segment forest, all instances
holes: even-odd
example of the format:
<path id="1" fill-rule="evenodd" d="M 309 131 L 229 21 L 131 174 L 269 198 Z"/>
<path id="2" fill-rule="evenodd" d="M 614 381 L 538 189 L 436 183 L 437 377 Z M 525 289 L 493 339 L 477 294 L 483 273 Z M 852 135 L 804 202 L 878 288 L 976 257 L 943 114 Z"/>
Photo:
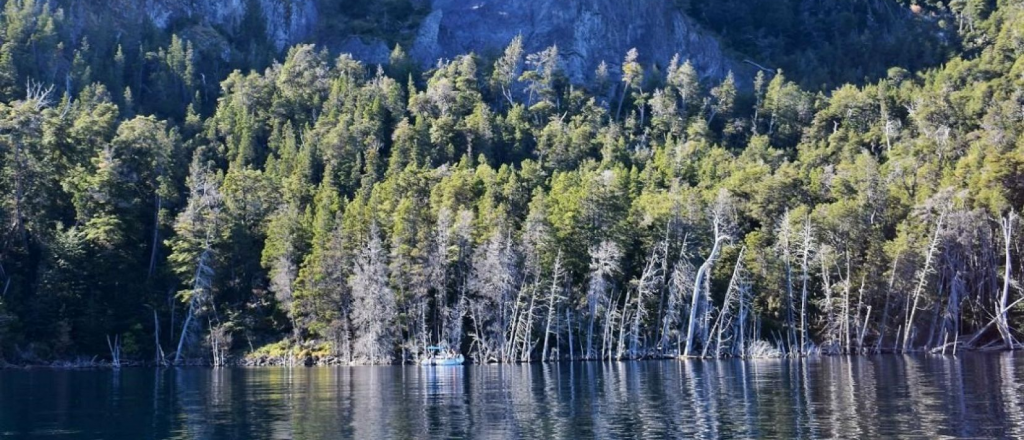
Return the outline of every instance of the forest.
<path id="1" fill-rule="evenodd" d="M 397 43 L 386 66 L 370 65 L 312 44 L 295 45 L 281 55 L 240 36 L 224 59 L 202 43 L 204 35 L 140 30 L 115 36 L 108 29 L 77 30 L 63 9 L 45 0 L 6 0 L 0 19 L 0 365 L 90 360 L 168 364 L 387 364 L 417 361 L 428 346 L 449 347 L 477 363 L 687 357 L 747 357 L 1020 349 L 1024 309 L 1021 209 L 1024 204 L 1024 5 L 1014 0 L 928 0 L 896 7 L 915 16 L 914 32 L 942 32 L 948 42 L 899 67 L 862 39 L 853 59 L 864 59 L 865 71 L 825 80 L 823 67 L 801 74 L 801 63 L 842 58 L 842 54 L 769 56 L 755 68 L 720 78 L 704 77 L 682 56 L 661 67 L 642 64 L 636 50 L 601 65 L 587 84 L 572 84 L 563 73 L 559 47 L 528 54 L 519 36 L 495 59 L 469 53 L 422 70 Z M 771 16 L 742 29 L 778 38 L 758 46 L 736 35 L 724 37 L 737 50 L 812 51 L 793 47 L 797 37 L 773 34 Z M 714 27 L 721 8 L 692 0 L 685 5 Z M 821 51 L 841 51 L 850 41 L 831 40 Z"/>

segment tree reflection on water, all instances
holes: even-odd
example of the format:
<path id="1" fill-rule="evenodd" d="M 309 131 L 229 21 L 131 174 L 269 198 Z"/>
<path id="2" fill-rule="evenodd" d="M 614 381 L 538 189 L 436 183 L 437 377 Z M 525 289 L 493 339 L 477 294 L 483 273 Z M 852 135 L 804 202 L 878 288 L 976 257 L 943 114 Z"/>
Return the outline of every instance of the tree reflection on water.
<path id="1" fill-rule="evenodd" d="M 829 357 L 790 361 L 669 361 L 437 367 L 379 367 L 149 370 L 93 371 L 27 370 L 0 371 L 0 434 L 17 437 L 70 435 L 75 437 L 236 439 L 253 438 L 658 438 L 662 437 L 887 438 L 903 436 L 944 437 L 1024 437 L 1024 409 L 1020 373 L 1024 356 L 1008 354 L 969 354 L 956 357 Z"/>

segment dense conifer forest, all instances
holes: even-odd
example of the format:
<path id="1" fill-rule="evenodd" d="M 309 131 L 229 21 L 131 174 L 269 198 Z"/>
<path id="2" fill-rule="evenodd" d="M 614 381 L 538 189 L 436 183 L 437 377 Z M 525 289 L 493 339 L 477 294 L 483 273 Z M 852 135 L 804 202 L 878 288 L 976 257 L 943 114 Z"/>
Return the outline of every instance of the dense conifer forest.
<path id="1" fill-rule="evenodd" d="M 528 54 L 518 37 L 498 56 L 466 54 L 423 69 L 402 50 L 404 22 L 423 15 L 408 2 L 390 1 L 349 27 L 397 35 L 389 63 L 373 66 L 309 43 L 279 52 L 260 42 L 258 19 L 224 47 L 210 45 L 206 34 L 146 27 L 117 31 L 96 24 L 84 29 L 56 1 L 6 0 L 0 20 L 0 360 L 14 364 L 83 359 L 176 363 L 297 362 L 384 364 L 417 360 L 428 346 L 450 347 L 477 363 L 669 357 L 744 357 L 1019 348 L 1023 319 L 1024 235 L 1018 213 L 1024 206 L 1024 6 L 1013 0 L 866 1 L 834 13 L 804 14 L 794 0 L 784 19 L 804 23 L 805 33 L 787 33 L 779 16 L 762 13 L 765 1 L 679 2 L 738 52 L 750 54 L 749 70 L 718 78 L 701 75 L 683 56 L 664 66 L 644 65 L 634 50 L 602 65 L 587 84 L 573 84 L 563 74 L 559 47 Z M 744 17 L 730 30 L 725 7 Z M 818 32 L 821 45 L 801 41 Z"/>

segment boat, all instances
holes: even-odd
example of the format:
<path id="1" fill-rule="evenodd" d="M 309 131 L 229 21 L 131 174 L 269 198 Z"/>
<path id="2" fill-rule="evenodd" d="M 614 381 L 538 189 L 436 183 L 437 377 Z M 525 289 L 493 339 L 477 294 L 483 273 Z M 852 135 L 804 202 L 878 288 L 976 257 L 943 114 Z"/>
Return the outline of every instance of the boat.
<path id="1" fill-rule="evenodd" d="M 436 346 L 427 347 L 427 356 L 420 361 L 421 366 L 454 366 L 463 365 L 465 360 L 462 354 L 456 353 L 452 350 Z"/>

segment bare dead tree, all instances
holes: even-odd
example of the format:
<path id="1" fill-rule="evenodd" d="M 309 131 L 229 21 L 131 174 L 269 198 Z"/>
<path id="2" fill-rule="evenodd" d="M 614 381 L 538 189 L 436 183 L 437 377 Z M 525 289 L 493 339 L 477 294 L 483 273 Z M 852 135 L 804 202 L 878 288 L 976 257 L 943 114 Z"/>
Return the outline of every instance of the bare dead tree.
<path id="1" fill-rule="evenodd" d="M 178 364 L 186 347 L 186 342 L 195 342 L 199 326 L 196 321 L 199 315 L 205 312 L 208 306 L 212 306 L 214 271 L 214 239 L 219 235 L 219 219 L 223 201 L 216 177 L 205 165 L 201 163 L 197 156 L 192 165 L 190 179 L 190 196 L 185 209 L 176 219 L 176 230 L 187 231 L 192 240 L 200 240 L 190 290 L 185 293 L 188 309 L 179 339 L 173 363 Z"/>
<path id="2" fill-rule="evenodd" d="M 26 96 L 25 101 L 31 103 L 37 111 L 41 110 L 50 106 L 53 92 L 56 87 L 52 84 L 47 85 L 29 78 L 26 83 Z"/>
<path id="3" fill-rule="evenodd" d="M 890 276 L 886 293 L 883 314 L 880 325 L 879 334 L 874 350 L 875 353 L 880 353 L 888 330 L 889 319 L 893 290 L 896 279 L 896 274 L 900 259 L 902 250 L 902 248 L 894 257 L 892 266 L 890 270 Z"/>
<path id="4" fill-rule="evenodd" d="M 840 271 L 844 288 L 843 294 L 842 305 L 841 338 L 846 352 L 849 353 L 851 344 L 850 303 L 850 295 L 852 286 L 851 271 L 851 259 L 849 250 L 844 251 L 845 267 L 845 273 Z"/>
<path id="5" fill-rule="evenodd" d="M 1005 260 L 1004 265 L 1003 286 L 996 311 L 997 323 L 997 328 L 1007 348 L 1012 349 L 1016 346 L 1015 340 L 1010 330 L 1008 318 L 1008 311 L 1009 293 L 1012 281 L 1012 267 L 1011 250 L 1014 225 L 1018 217 L 1015 211 L 1011 209 L 1009 213 L 1000 221 L 1004 242 L 1004 252 Z"/>
<path id="6" fill-rule="evenodd" d="M 538 286 L 537 282 L 521 283 L 516 299 L 515 310 L 508 338 L 509 343 L 504 356 L 505 362 L 528 360 L 531 345 L 533 317 L 536 313 L 535 307 L 535 299 Z"/>
<path id="7" fill-rule="evenodd" d="M 112 342 L 109 335 L 106 337 L 108 348 L 111 354 L 111 366 L 115 369 L 119 369 L 121 366 L 121 343 L 119 335 L 115 335 L 114 339 Z"/>
<path id="8" fill-rule="evenodd" d="M 160 324 L 158 314 L 156 308 L 148 305 L 146 305 L 152 312 L 154 324 L 154 344 L 155 348 L 154 363 L 160 366 L 164 365 L 166 362 L 165 355 L 160 340 Z"/>
<path id="9" fill-rule="evenodd" d="M 805 354 L 808 349 L 808 345 L 807 310 L 809 291 L 808 285 L 810 280 L 809 269 L 810 261 L 814 251 L 814 233 L 809 214 L 805 216 L 801 233 L 801 241 L 799 251 L 801 270 L 800 343 L 800 353 Z"/>
<path id="10" fill-rule="evenodd" d="M 215 325 L 210 321 L 210 330 L 207 339 L 212 353 L 213 367 L 222 367 L 227 365 L 228 353 L 233 339 L 228 325 L 224 324 L 219 324 Z"/>
<path id="11" fill-rule="evenodd" d="M 946 213 L 942 212 L 937 219 L 933 236 L 925 253 L 925 262 L 918 275 L 918 283 L 911 297 L 912 303 L 907 311 L 906 318 L 903 328 L 904 333 L 903 338 L 902 350 L 905 352 L 911 349 L 912 340 L 916 311 L 919 305 L 923 291 L 927 284 L 928 277 L 933 271 L 933 259 L 940 242 L 939 238 L 942 231 Z"/>
<path id="12" fill-rule="evenodd" d="M 355 343 L 354 358 L 356 362 L 372 364 L 383 364 L 391 362 L 395 340 L 394 325 L 397 315 L 397 305 L 395 296 L 388 283 L 387 257 L 383 249 L 378 228 L 375 223 L 371 228 L 370 235 L 357 260 L 349 284 L 353 298 L 351 317 L 354 326 L 357 331 Z"/>
<path id="13" fill-rule="evenodd" d="M 636 299 L 630 332 L 631 338 L 629 352 L 631 357 L 639 356 L 641 345 L 640 341 L 642 320 L 646 317 L 648 312 L 645 304 L 655 293 L 661 289 L 664 283 L 663 264 L 666 257 L 668 243 L 666 239 L 656 244 L 652 249 L 651 254 L 646 263 L 640 279 L 635 281 Z M 628 302 L 625 307 L 629 306 Z"/>
<path id="14" fill-rule="evenodd" d="M 714 352 L 715 357 L 723 357 L 722 344 L 736 335 L 729 335 L 733 330 L 733 319 L 740 314 L 740 308 L 743 300 L 741 291 L 745 282 L 742 262 L 746 248 L 742 247 L 737 258 L 723 302 L 715 321 L 710 330 L 715 336 L 716 340 Z M 711 344 L 705 344 L 702 353 L 702 357 L 707 357 Z"/>
<path id="15" fill-rule="evenodd" d="M 469 289 L 474 294 L 472 308 L 474 312 L 474 325 L 478 326 L 479 332 L 473 334 L 482 358 L 497 361 L 506 350 L 506 330 L 511 319 L 513 294 L 516 290 L 517 272 L 510 234 L 498 229 L 484 244 L 476 250 L 469 281 Z"/>
<path id="16" fill-rule="evenodd" d="M 777 239 L 777 249 L 781 253 L 784 267 L 786 293 L 785 300 L 784 314 L 787 328 L 787 346 L 790 352 L 793 352 L 793 345 L 797 343 L 794 314 L 793 282 L 792 265 L 791 261 L 792 257 L 792 244 L 794 232 L 792 228 L 790 214 L 788 210 L 783 216 L 776 231 Z"/>
<path id="17" fill-rule="evenodd" d="M 593 342 L 594 327 L 601 307 L 613 307 L 609 298 L 610 286 L 609 279 L 619 272 L 619 263 L 622 253 L 618 245 L 611 241 L 604 241 L 598 246 L 591 249 L 590 279 L 587 292 L 587 299 L 589 319 L 585 357 L 590 358 L 595 357 Z"/>
<path id="18" fill-rule="evenodd" d="M 562 253 L 559 249 L 552 271 L 552 279 L 550 288 L 547 297 L 547 310 L 546 308 L 547 317 L 545 326 L 543 343 L 541 355 L 542 363 L 547 361 L 549 342 L 549 338 L 552 332 L 552 327 L 557 316 L 557 307 L 563 297 L 562 292 L 562 279 L 564 276 L 564 269 L 562 266 Z"/>
<path id="19" fill-rule="evenodd" d="M 616 305 L 622 294 L 615 295 L 615 299 L 605 311 L 604 326 L 603 331 L 601 357 L 603 359 L 611 359 L 613 356 L 613 343 L 615 339 L 615 331 L 618 321 L 624 318 L 620 310 Z"/>
<path id="20" fill-rule="evenodd" d="M 191 290 L 188 296 L 188 309 L 175 354 L 174 364 L 180 363 L 181 354 L 186 347 L 186 341 L 192 340 L 196 331 L 195 320 L 197 316 L 208 303 L 212 296 L 212 291 L 214 271 L 212 265 L 212 250 L 209 245 L 208 238 L 198 261 Z"/>
<path id="21" fill-rule="evenodd" d="M 835 249 L 827 244 L 823 244 L 819 249 L 818 261 L 821 268 L 822 292 L 823 296 L 817 300 L 819 308 L 824 313 L 823 324 L 820 339 L 824 351 L 830 353 L 836 353 L 841 345 L 841 338 L 842 324 L 837 320 L 835 291 L 837 283 L 833 283 L 833 275 L 831 266 L 839 267 L 836 261 Z"/>
<path id="22" fill-rule="evenodd" d="M 670 342 L 669 337 L 675 336 L 677 348 L 677 353 L 682 353 L 681 340 L 682 342 L 680 327 L 682 321 L 685 297 L 692 290 L 695 283 L 696 269 L 690 260 L 687 250 L 687 240 L 684 239 L 680 255 L 672 271 L 668 284 L 668 297 L 665 316 L 662 321 L 662 339 L 659 345 L 666 348 Z"/>
<path id="23" fill-rule="evenodd" d="M 733 207 L 730 194 L 723 189 L 719 194 L 711 213 L 711 220 L 714 239 L 712 248 L 707 258 L 698 270 L 696 275 L 691 299 L 690 316 L 683 356 L 690 356 L 694 349 L 693 341 L 697 331 L 706 331 L 706 329 L 697 329 L 698 312 L 707 307 L 701 303 L 707 298 L 707 293 L 700 290 L 707 288 L 707 279 L 719 255 L 722 245 L 731 238 L 729 234 L 733 212 Z"/>
<path id="24" fill-rule="evenodd" d="M 529 361 L 533 350 L 538 341 L 533 340 L 532 332 L 533 328 L 534 320 L 537 314 L 537 305 L 536 301 L 539 288 L 538 284 L 534 282 L 529 295 L 529 303 L 519 331 L 521 346 L 519 353 L 521 362 L 525 362 Z"/>

